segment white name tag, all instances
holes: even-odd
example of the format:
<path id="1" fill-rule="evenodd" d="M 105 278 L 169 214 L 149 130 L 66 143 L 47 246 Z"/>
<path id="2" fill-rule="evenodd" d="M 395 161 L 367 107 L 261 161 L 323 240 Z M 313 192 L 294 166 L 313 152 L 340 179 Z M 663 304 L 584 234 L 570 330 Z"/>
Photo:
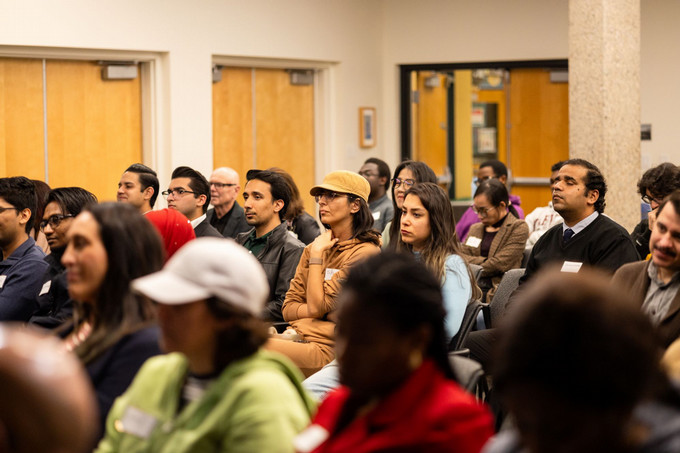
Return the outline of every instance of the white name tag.
<path id="1" fill-rule="evenodd" d="M 339 269 L 337 269 L 327 268 L 325 271 L 325 279 L 326 281 L 331 280 L 332 277 L 338 272 L 339 272 Z"/>
<path id="2" fill-rule="evenodd" d="M 475 248 L 479 247 L 482 241 L 481 239 L 477 237 L 469 236 L 466 241 L 465 245 L 468 246 Z"/>
<path id="3" fill-rule="evenodd" d="M 319 425 L 313 424 L 296 436 L 293 441 L 294 446 L 296 450 L 301 453 L 305 453 L 313 451 L 329 437 L 329 432 L 324 428 Z"/>
<path id="4" fill-rule="evenodd" d="M 150 436 L 158 422 L 158 419 L 151 415 L 135 407 L 130 406 L 126 408 L 121 420 L 116 423 L 116 429 L 119 431 L 134 435 L 141 438 L 146 439 Z"/>
<path id="5" fill-rule="evenodd" d="M 4 283 L 7 277 L 6 275 L 0 275 L 0 287 L 1 289 L 4 285 Z"/>
<path id="6" fill-rule="evenodd" d="M 372 215 L 374 220 L 379 220 L 381 216 L 381 212 L 379 211 L 375 212 L 373 212 Z"/>
<path id="7" fill-rule="evenodd" d="M 561 269 L 561 272 L 576 273 L 578 273 L 583 263 L 579 262 L 577 262 L 565 261 Z"/>
<path id="8" fill-rule="evenodd" d="M 49 290 L 51 286 L 51 280 L 44 283 L 46 284 L 43 285 L 39 294 L 39 296 L 41 296 L 49 292 Z"/>

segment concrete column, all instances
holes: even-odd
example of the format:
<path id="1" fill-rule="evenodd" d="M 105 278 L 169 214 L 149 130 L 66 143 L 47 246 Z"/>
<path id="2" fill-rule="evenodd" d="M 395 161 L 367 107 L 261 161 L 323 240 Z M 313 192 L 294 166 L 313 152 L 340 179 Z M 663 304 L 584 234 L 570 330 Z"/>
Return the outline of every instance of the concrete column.
<path id="1" fill-rule="evenodd" d="M 636 183 L 640 176 L 640 0 L 569 0 L 569 137 L 570 157 L 586 159 L 598 166 L 605 176 L 608 186 L 606 197 L 606 213 L 630 231 L 640 220 L 639 198 L 636 194 Z"/>

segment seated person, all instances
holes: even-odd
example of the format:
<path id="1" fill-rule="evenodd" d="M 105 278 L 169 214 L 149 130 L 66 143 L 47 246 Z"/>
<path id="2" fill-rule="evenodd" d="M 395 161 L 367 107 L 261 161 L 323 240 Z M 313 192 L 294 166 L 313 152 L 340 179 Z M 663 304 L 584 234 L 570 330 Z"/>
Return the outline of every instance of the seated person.
<path id="1" fill-rule="evenodd" d="M 302 342 L 276 338 L 271 338 L 266 347 L 288 356 L 302 371 L 305 376 L 313 374 L 332 360 L 335 334 L 335 311 L 337 307 L 337 295 L 350 267 L 368 256 L 380 252 L 380 235 L 372 229 L 373 219 L 367 203 L 370 187 L 368 182 L 356 173 L 348 171 L 336 171 L 328 174 L 320 185 L 314 186 L 310 191 L 318 203 L 321 222 L 329 228 L 305 248 L 283 304 L 283 317 L 302 338 Z"/>
<path id="2" fill-rule="evenodd" d="M 501 432 L 496 440 L 485 449 L 484 453 L 545 452 L 568 453 L 599 452 L 676 452 L 680 438 L 680 406 L 667 405 L 658 399 L 674 394 L 675 402 L 680 400 L 670 386 L 659 365 L 660 350 L 651 325 L 628 294 L 609 284 L 609 276 L 590 269 L 577 274 L 559 272 L 559 267 L 530 281 L 499 331 L 499 338 L 492 365 L 495 387 L 516 423 L 517 429 Z"/>
<path id="3" fill-rule="evenodd" d="M 521 266 L 525 246 L 528 236 L 528 227 L 525 221 L 518 219 L 513 207 L 508 201 L 508 193 L 506 187 L 499 180 L 491 179 L 481 183 L 475 194 L 473 207 L 480 221 L 472 226 L 469 231 L 468 237 L 462 248 L 462 254 L 468 263 L 481 265 L 483 269 L 479 281 L 483 291 L 488 292 L 485 300 L 491 300 L 505 272 Z"/>
<path id="4" fill-rule="evenodd" d="M 165 251 L 165 262 L 169 259 L 186 243 L 196 238 L 195 232 L 189 220 L 182 213 L 175 209 L 166 208 L 159 210 L 151 211 L 145 215 L 146 219 L 156 228 L 162 240 Z"/>
<path id="5" fill-rule="evenodd" d="M 430 270 L 407 255 L 387 252 L 369 259 L 351 269 L 341 296 L 343 302 L 339 311 L 337 351 L 342 386 L 331 393 L 322 403 L 310 427 L 295 438 L 297 452 L 350 452 L 357 453 L 383 451 L 424 452 L 454 451 L 464 453 L 477 453 L 493 432 L 491 414 L 458 385 L 449 363 L 444 322 L 445 312 L 439 283 Z"/>
<path id="6" fill-rule="evenodd" d="M 199 238 L 189 243 L 170 259 L 162 271 L 134 281 L 133 287 L 157 304 L 162 348 L 167 354 L 147 361 L 128 390 L 115 402 L 107 421 L 106 435 L 99 445 L 96 453 L 161 452 L 292 452 L 292 438 L 305 427 L 313 410 L 313 404 L 301 388 L 299 371 L 284 357 L 264 351 L 260 348 L 267 340 L 266 326 L 259 320 L 268 292 L 267 279 L 258 261 L 238 244 L 218 238 Z"/>
<path id="7" fill-rule="evenodd" d="M 531 213 L 526 216 L 525 220 L 529 228 L 529 237 L 526 244 L 526 248 L 531 248 L 542 235 L 548 230 L 554 226 L 563 222 L 563 220 L 559 213 L 556 212 L 551 201 L 545 206 L 535 208 Z M 565 162 L 561 161 L 554 164 L 551 168 L 550 184 L 551 190 L 557 178 L 559 170 Z"/>

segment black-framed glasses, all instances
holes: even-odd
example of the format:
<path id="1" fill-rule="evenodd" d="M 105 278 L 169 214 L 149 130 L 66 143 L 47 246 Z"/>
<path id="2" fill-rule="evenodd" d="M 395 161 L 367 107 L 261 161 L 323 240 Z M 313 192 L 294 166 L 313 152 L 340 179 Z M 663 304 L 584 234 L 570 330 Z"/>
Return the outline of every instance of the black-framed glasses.
<path id="1" fill-rule="evenodd" d="M 393 178 L 392 181 L 394 189 L 399 187 L 403 184 L 406 189 L 410 189 L 415 183 L 416 181 L 412 179 L 407 179 Z"/>
<path id="2" fill-rule="evenodd" d="M 483 182 L 492 179 L 496 179 L 496 176 L 487 176 L 480 179 L 481 178 L 476 178 L 474 179 L 474 183 L 477 187 L 478 186 Z"/>
<path id="3" fill-rule="evenodd" d="M 487 217 L 488 213 L 491 210 L 495 208 L 493 207 L 483 208 L 479 208 L 475 206 L 472 206 L 472 210 L 481 218 Z"/>
<path id="4" fill-rule="evenodd" d="M 221 189 L 225 187 L 232 187 L 238 185 L 234 183 L 223 183 L 211 182 L 209 183 L 211 187 L 213 186 L 217 189 Z"/>
<path id="5" fill-rule="evenodd" d="M 193 191 L 186 190 L 182 188 L 177 188 L 173 189 L 169 189 L 165 191 L 162 192 L 162 195 L 166 197 L 172 194 L 173 196 L 178 198 L 183 196 L 185 194 L 195 194 L 195 192 Z"/>
<path id="6" fill-rule="evenodd" d="M 659 199 L 657 198 L 651 197 L 648 195 L 643 195 L 641 198 L 642 201 L 647 204 L 651 205 L 652 202 L 656 202 L 655 203 L 660 205 L 663 201 L 663 199 Z"/>
<path id="7" fill-rule="evenodd" d="M 316 202 L 318 203 L 322 200 L 326 203 L 333 201 L 336 197 L 341 196 L 347 196 L 348 198 L 352 198 L 351 195 L 347 194 L 330 191 L 323 191 L 325 192 L 321 192 L 314 196 Z"/>
<path id="8" fill-rule="evenodd" d="M 51 216 L 47 219 L 40 222 L 39 226 L 40 230 L 44 232 L 45 227 L 49 224 L 52 229 L 56 229 L 61 223 L 65 219 L 75 217 L 72 215 L 66 215 L 56 214 Z"/>
<path id="9" fill-rule="evenodd" d="M 18 213 L 19 209 L 18 208 L 11 206 L 9 207 L 0 207 L 0 214 L 1 214 L 8 210 L 16 210 Z"/>

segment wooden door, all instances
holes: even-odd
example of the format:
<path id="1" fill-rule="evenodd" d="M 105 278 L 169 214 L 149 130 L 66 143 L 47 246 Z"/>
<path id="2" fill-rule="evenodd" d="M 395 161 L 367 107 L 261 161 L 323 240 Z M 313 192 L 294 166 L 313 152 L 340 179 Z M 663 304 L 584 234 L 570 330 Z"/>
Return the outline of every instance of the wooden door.
<path id="1" fill-rule="evenodd" d="M 569 158 L 568 139 L 568 83 L 551 83 L 549 69 L 512 69 L 510 73 L 509 95 L 510 151 L 510 161 L 507 166 L 512 170 L 514 178 L 548 178 L 550 174 L 550 167 L 555 163 Z M 512 188 L 512 193 L 521 196 L 522 207 L 526 214 L 530 213 L 535 207 L 547 205 L 551 198 L 549 183 L 542 186 L 515 184 Z"/>
<path id="2" fill-rule="evenodd" d="M 437 176 L 445 175 L 447 164 L 447 79 L 446 74 L 441 74 L 430 71 L 419 71 L 417 75 L 417 88 L 418 92 L 417 117 L 414 129 L 416 146 L 413 153 L 413 159 L 425 162 L 432 168 Z"/>
<path id="3" fill-rule="evenodd" d="M 292 175 L 302 195 L 306 210 L 311 213 L 315 212 L 316 207 L 309 191 L 315 182 L 314 117 L 314 85 L 301 86 L 291 85 L 289 72 L 280 69 L 222 68 L 222 81 L 213 84 L 213 123 L 214 160 L 215 166 L 230 166 L 238 172 L 244 186 L 247 169 L 258 168 L 281 167 Z"/>
<path id="4" fill-rule="evenodd" d="M 116 80 L 104 81 L 101 77 L 101 66 L 93 62 L 69 61 L 47 61 L 47 116 L 48 132 L 49 182 L 52 187 L 80 186 L 94 193 L 101 202 L 115 200 L 117 184 L 121 174 L 131 163 L 142 162 L 141 94 L 139 76 L 134 80 Z"/>
<path id="5" fill-rule="evenodd" d="M 43 84 L 42 60 L 36 59 L 16 59 L 2 58 L 0 62 L 0 177 L 24 175 L 30 179 L 45 179 L 44 164 Z"/>

